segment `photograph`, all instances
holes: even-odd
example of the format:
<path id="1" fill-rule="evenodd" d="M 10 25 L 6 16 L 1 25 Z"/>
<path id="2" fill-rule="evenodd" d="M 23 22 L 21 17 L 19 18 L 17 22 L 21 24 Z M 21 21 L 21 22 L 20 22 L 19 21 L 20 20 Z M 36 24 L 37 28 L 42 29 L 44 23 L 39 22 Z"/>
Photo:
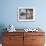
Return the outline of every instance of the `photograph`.
<path id="1" fill-rule="evenodd" d="M 18 21 L 34 21 L 35 19 L 35 9 L 30 7 L 21 7 L 19 8 L 18 9 Z"/>

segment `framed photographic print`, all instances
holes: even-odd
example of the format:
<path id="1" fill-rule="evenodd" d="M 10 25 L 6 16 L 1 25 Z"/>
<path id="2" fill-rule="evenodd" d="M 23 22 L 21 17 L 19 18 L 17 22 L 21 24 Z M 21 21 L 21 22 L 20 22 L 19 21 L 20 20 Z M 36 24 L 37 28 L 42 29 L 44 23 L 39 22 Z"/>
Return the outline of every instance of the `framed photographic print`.
<path id="1" fill-rule="evenodd" d="M 35 21 L 35 9 L 31 7 L 19 7 L 18 10 L 18 21 Z"/>

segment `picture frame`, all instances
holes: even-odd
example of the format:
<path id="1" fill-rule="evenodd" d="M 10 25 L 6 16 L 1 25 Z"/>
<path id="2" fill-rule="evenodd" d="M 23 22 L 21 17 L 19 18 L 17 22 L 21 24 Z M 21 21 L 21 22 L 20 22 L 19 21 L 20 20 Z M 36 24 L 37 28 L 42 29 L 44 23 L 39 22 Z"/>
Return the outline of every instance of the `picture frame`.
<path id="1" fill-rule="evenodd" d="M 17 17 L 18 21 L 35 21 L 35 8 L 31 7 L 19 7 L 18 10 L 18 19 Z"/>

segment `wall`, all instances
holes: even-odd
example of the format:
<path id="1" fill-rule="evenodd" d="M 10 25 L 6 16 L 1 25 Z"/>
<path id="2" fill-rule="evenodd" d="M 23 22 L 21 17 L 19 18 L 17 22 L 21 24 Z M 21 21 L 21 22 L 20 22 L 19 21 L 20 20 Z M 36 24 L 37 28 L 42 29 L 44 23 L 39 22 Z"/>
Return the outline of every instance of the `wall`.
<path id="1" fill-rule="evenodd" d="M 17 28 L 23 28 L 21 29 L 26 28 L 30 28 L 28 27 L 33 28 L 40 27 L 44 29 L 45 33 L 46 32 L 45 28 L 46 30 L 46 7 L 45 3 L 46 5 L 46 0 L 0 0 L 0 32 L 2 28 L 6 27 L 10 24 L 12 24 Z M 34 22 L 18 22 L 17 19 L 17 8 L 20 7 L 29 7 L 28 6 L 30 7 L 34 7 L 36 11 L 36 21 Z"/>

